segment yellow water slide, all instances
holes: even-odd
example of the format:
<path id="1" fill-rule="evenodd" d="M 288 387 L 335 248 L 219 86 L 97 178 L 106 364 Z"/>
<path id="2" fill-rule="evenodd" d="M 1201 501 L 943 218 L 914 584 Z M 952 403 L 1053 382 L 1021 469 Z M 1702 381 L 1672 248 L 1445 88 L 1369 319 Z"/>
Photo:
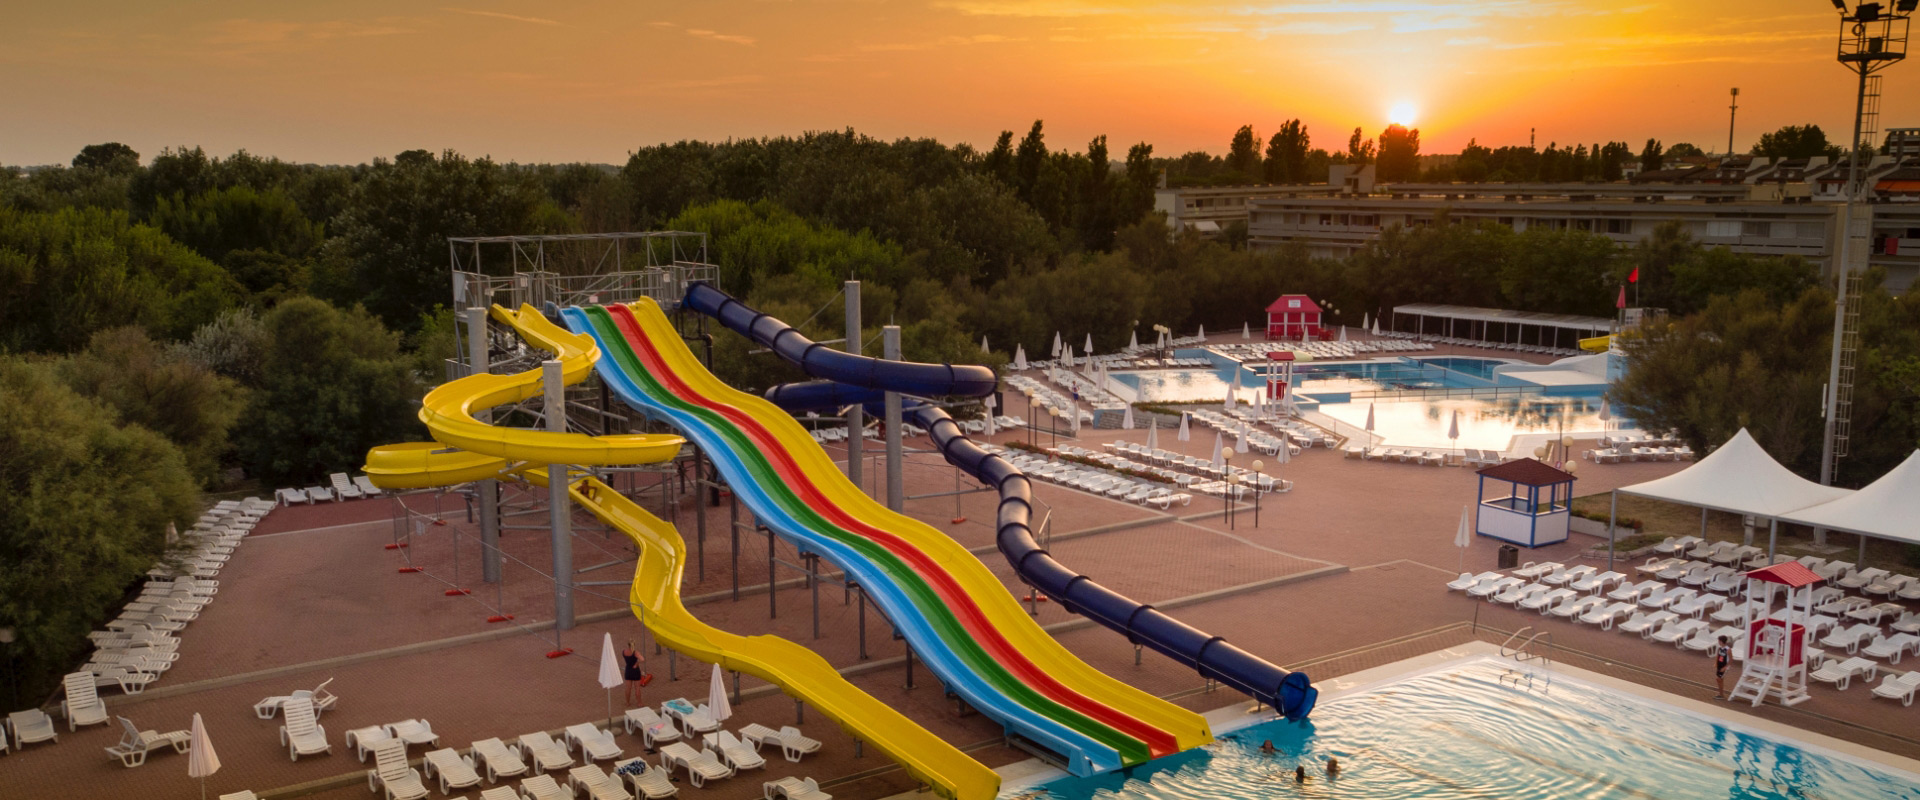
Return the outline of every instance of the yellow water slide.
<path id="1" fill-rule="evenodd" d="M 775 637 L 733 635 L 702 623 L 686 610 L 679 597 L 686 546 L 676 529 L 589 475 L 576 475 L 568 490 L 575 503 L 632 539 L 641 551 L 630 595 L 637 616 L 663 645 L 695 658 L 765 679 L 826 714 L 856 737 L 876 747 L 941 796 L 963 800 L 987 800 L 998 793 L 998 774 L 847 681 L 824 658 L 796 643 Z M 660 462 L 674 457 L 684 439 L 669 435 L 592 436 L 493 427 L 474 418 L 473 411 L 518 402 L 542 392 L 539 370 L 509 375 L 478 374 L 447 383 L 429 393 L 419 415 L 439 442 L 403 443 L 371 449 L 365 470 L 376 485 L 391 489 L 431 488 L 514 474 L 537 485 L 546 485 L 545 464 L 610 465 Z M 532 343 L 559 355 L 566 384 L 584 381 L 600 353 L 590 338 L 554 326 L 530 307 L 515 313 L 496 306 L 492 314 Z"/>
<path id="2" fill-rule="evenodd" d="M 902 538 L 940 563 L 1011 643 L 1048 674 L 1082 694 L 1173 735 L 1180 751 L 1212 742 L 1211 730 L 1203 717 L 1095 670 L 1046 633 L 1021 606 L 1001 581 L 978 558 L 948 536 L 922 522 L 886 508 L 851 483 L 821 447 L 793 417 L 761 397 L 732 389 L 701 365 L 655 302 L 645 298 L 629 306 L 643 332 L 668 363 L 668 368 L 699 393 L 751 415 L 766 427 L 828 498 L 847 513 Z"/>
<path id="3" fill-rule="evenodd" d="M 1579 340 L 1579 345 L 1582 350 L 1598 353 L 1607 351 L 1612 347 L 1614 337 L 1610 335 L 1587 338 Z"/>

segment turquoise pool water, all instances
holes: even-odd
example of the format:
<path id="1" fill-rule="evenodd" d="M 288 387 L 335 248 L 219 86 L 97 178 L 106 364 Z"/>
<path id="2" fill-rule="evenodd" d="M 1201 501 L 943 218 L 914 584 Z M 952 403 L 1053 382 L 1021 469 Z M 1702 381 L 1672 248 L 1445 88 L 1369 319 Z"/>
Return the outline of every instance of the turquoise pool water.
<path id="1" fill-rule="evenodd" d="M 1417 389 L 1486 387 L 1494 369 L 1511 361 L 1466 357 L 1424 357 L 1419 358 L 1330 363 L 1302 363 L 1295 368 L 1300 391 L 1344 393 Z M 1165 370 L 1114 374 L 1113 379 L 1140 392 L 1142 401 L 1183 402 L 1224 399 L 1230 390 L 1234 367 L 1224 364 L 1213 369 Z M 1235 396 L 1251 402 L 1264 378 L 1258 370 L 1243 368 L 1241 374 L 1242 390 Z"/>
<path id="2" fill-rule="evenodd" d="M 1558 800 L 1564 798 L 1820 798 L 1830 800 L 1920 798 L 1920 776 L 1732 728 L 1674 707 L 1561 677 L 1526 690 L 1500 680 L 1505 668 L 1489 660 L 1405 679 L 1361 694 L 1322 703 L 1308 723 L 1269 722 L 1228 734 L 1213 745 L 1108 775 L 1065 779 L 1034 788 L 1009 788 L 1001 796 L 1053 800 L 1120 798 L 1159 800 L 1337 797 L 1358 800 L 1397 798 L 1499 798 L 1503 800 Z M 1330 756 L 1342 763 L 1341 776 L 1328 780 L 1323 767 Z M 1270 739 L 1280 753 L 1266 757 L 1257 748 Z M 1295 784 L 1294 766 L 1307 767 L 1307 783 Z"/>

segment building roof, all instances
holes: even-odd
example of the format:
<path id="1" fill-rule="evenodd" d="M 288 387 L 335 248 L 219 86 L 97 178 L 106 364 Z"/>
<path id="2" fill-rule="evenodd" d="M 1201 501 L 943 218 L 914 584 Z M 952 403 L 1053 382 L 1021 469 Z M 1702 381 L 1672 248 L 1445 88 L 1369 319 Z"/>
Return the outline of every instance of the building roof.
<path id="1" fill-rule="evenodd" d="M 1916 451 L 1899 465 L 1868 486 L 1839 499 L 1780 515 L 1781 520 L 1822 528 L 1912 543 L 1920 543 L 1920 451 Z"/>
<path id="2" fill-rule="evenodd" d="M 1392 311 L 1399 313 L 1485 322 L 1510 323 L 1545 326 L 1584 331 L 1608 332 L 1612 329 L 1613 320 L 1605 318 L 1437 304 L 1418 303 L 1395 306 Z"/>
<path id="3" fill-rule="evenodd" d="M 1281 296 L 1266 308 L 1266 313 L 1293 313 L 1298 312 L 1321 313 L 1321 308 L 1305 294 L 1288 294 Z"/>
<path id="4" fill-rule="evenodd" d="M 1619 494 L 1651 498 L 1733 513 L 1781 519 L 1790 512 L 1833 501 L 1854 493 L 1848 489 L 1824 486 L 1796 475 L 1771 457 L 1744 428 L 1723 445 L 1684 470 L 1655 480 L 1619 488 Z"/>
<path id="5" fill-rule="evenodd" d="M 1790 561 L 1746 572 L 1747 577 L 1796 588 L 1820 582 L 1822 578 L 1803 564 L 1796 561 Z"/>
<path id="6" fill-rule="evenodd" d="M 1478 475 L 1528 486 L 1542 486 L 1570 482 L 1577 480 L 1573 474 L 1532 458 L 1523 458 L 1483 468 L 1477 471 Z"/>

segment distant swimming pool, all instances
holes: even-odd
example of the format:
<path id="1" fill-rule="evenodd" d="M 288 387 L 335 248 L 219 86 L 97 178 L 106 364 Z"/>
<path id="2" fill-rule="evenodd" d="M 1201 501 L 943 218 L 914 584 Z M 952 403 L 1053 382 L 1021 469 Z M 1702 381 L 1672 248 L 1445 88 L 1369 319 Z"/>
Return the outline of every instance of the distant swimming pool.
<path id="1" fill-rule="evenodd" d="M 1265 722 L 1224 736 L 1216 744 L 1108 775 L 1062 779 L 1036 788 L 1010 787 L 1002 797 L 1028 796 L 1050 800 L 1320 797 L 1369 798 L 1498 798 L 1516 800 L 1575 798 L 1818 798 L 1837 800 L 1920 797 L 1920 777 L 1812 746 L 1778 740 L 1727 725 L 1676 707 L 1560 676 L 1526 691 L 1500 679 L 1509 663 L 1485 659 L 1402 680 L 1363 693 L 1323 702 L 1308 723 Z M 1342 762 L 1342 775 L 1329 781 L 1323 767 L 1330 756 Z M 1293 780 L 1294 766 L 1306 766 L 1309 778 L 1304 787 Z M 1270 739 L 1280 753 L 1263 757 L 1258 746 Z"/>
<path id="2" fill-rule="evenodd" d="M 1299 392 L 1345 393 L 1487 386 L 1496 367 L 1516 363 L 1508 360 L 1465 357 L 1424 357 L 1346 362 L 1306 362 L 1295 366 Z M 1211 369 L 1166 370 L 1113 374 L 1113 379 L 1138 391 L 1142 401 L 1189 402 L 1204 400 L 1224 400 L 1231 387 L 1234 367 L 1226 363 Z M 1235 397 L 1251 402 L 1257 395 L 1263 378 L 1261 371 L 1242 367 L 1240 376 L 1242 389 Z"/>

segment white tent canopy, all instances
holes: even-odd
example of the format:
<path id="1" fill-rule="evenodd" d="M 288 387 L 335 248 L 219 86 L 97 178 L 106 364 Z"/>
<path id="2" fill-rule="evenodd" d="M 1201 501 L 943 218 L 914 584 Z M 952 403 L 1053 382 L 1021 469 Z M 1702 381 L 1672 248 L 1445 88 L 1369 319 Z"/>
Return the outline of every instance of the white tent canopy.
<path id="1" fill-rule="evenodd" d="M 1910 543 L 1920 543 L 1920 451 L 1916 451 L 1898 466 L 1864 488 L 1833 501 L 1783 514 L 1778 519 L 1809 526 Z"/>
<path id="2" fill-rule="evenodd" d="M 1667 501 L 1732 513 L 1784 519 L 1788 513 L 1840 499 L 1854 493 L 1848 489 L 1824 486 L 1800 477 L 1777 462 L 1743 428 L 1731 439 L 1707 456 L 1680 472 L 1655 480 L 1619 488 L 1620 494 Z"/>

